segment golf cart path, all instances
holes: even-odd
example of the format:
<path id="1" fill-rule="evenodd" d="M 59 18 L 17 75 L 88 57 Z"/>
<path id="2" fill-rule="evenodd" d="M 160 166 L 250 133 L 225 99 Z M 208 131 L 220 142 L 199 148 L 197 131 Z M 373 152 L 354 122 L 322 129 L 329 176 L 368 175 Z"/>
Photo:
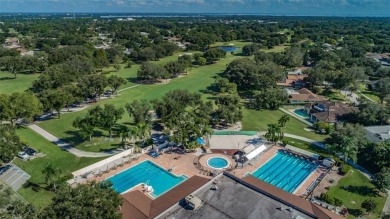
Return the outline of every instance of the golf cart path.
<path id="1" fill-rule="evenodd" d="M 89 152 L 80 150 L 74 147 L 74 146 L 64 142 L 62 140 L 51 134 L 37 125 L 33 124 L 28 126 L 29 128 L 37 133 L 49 141 L 56 145 L 62 149 L 67 151 L 79 157 L 103 157 L 110 156 L 119 152 L 121 151 L 119 150 L 113 150 L 109 152 Z"/>

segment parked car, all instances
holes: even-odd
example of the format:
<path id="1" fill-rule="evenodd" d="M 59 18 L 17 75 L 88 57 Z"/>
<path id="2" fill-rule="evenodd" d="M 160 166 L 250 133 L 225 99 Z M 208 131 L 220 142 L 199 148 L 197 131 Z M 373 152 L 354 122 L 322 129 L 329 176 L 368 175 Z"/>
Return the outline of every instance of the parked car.
<path id="1" fill-rule="evenodd" d="M 11 166 L 10 165 L 7 165 L 0 167 L 0 175 L 6 172 Z"/>
<path id="2" fill-rule="evenodd" d="M 28 160 L 30 156 L 24 151 L 20 151 L 19 153 L 18 151 L 18 157 L 24 160 Z"/>
<path id="3" fill-rule="evenodd" d="M 30 156 L 35 156 L 37 153 L 37 151 L 29 147 L 27 147 L 24 151 Z"/>

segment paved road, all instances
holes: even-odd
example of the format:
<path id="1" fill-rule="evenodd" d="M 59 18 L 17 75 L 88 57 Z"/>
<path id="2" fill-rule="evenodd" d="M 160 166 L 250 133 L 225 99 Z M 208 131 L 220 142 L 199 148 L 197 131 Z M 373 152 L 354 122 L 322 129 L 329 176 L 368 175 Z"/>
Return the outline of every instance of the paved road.
<path id="1" fill-rule="evenodd" d="M 79 157 L 103 157 L 110 156 L 119 152 L 121 152 L 121 150 L 115 150 L 108 152 L 89 152 L 80 150 L 69 144 L 64 142 L 55 136 L 51 134 L 37 125 L 33 124 L 34 125 L 29 125 L 28 127 L 48 140 L 59 147 Z"/>

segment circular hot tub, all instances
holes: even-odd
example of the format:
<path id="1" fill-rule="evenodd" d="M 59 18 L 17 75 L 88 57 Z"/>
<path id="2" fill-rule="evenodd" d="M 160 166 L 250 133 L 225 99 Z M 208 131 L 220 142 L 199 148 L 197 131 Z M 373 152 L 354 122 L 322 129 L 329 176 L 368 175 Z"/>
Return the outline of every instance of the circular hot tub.
<path id="1" fill-rule="evenodd" d="M 228 167 L 229 165 L 229 161 L 227 159 L 220 157 L 212 157 L 207 160 L 207 165 L 212 168 L 217 169 L 223 169 Z"/>

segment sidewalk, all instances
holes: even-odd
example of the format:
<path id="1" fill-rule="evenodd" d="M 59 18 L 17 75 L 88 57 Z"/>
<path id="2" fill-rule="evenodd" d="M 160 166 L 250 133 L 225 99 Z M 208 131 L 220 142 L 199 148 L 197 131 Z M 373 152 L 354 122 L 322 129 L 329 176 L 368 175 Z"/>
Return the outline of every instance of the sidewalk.
<path id="1" fill-rule="evenodd" d="M 115 150 L 108 152 L 89 152 L 80 150 L 69 144 L 64 142 L 55 136 L 51 134 L 37 125 L 33 124 L 34 125 L 29 125 L 28 127 L 46 139 L 64 150 L 65 150 L 79 157 L 104 157 L 119 153 L 122 150 Z"/>

